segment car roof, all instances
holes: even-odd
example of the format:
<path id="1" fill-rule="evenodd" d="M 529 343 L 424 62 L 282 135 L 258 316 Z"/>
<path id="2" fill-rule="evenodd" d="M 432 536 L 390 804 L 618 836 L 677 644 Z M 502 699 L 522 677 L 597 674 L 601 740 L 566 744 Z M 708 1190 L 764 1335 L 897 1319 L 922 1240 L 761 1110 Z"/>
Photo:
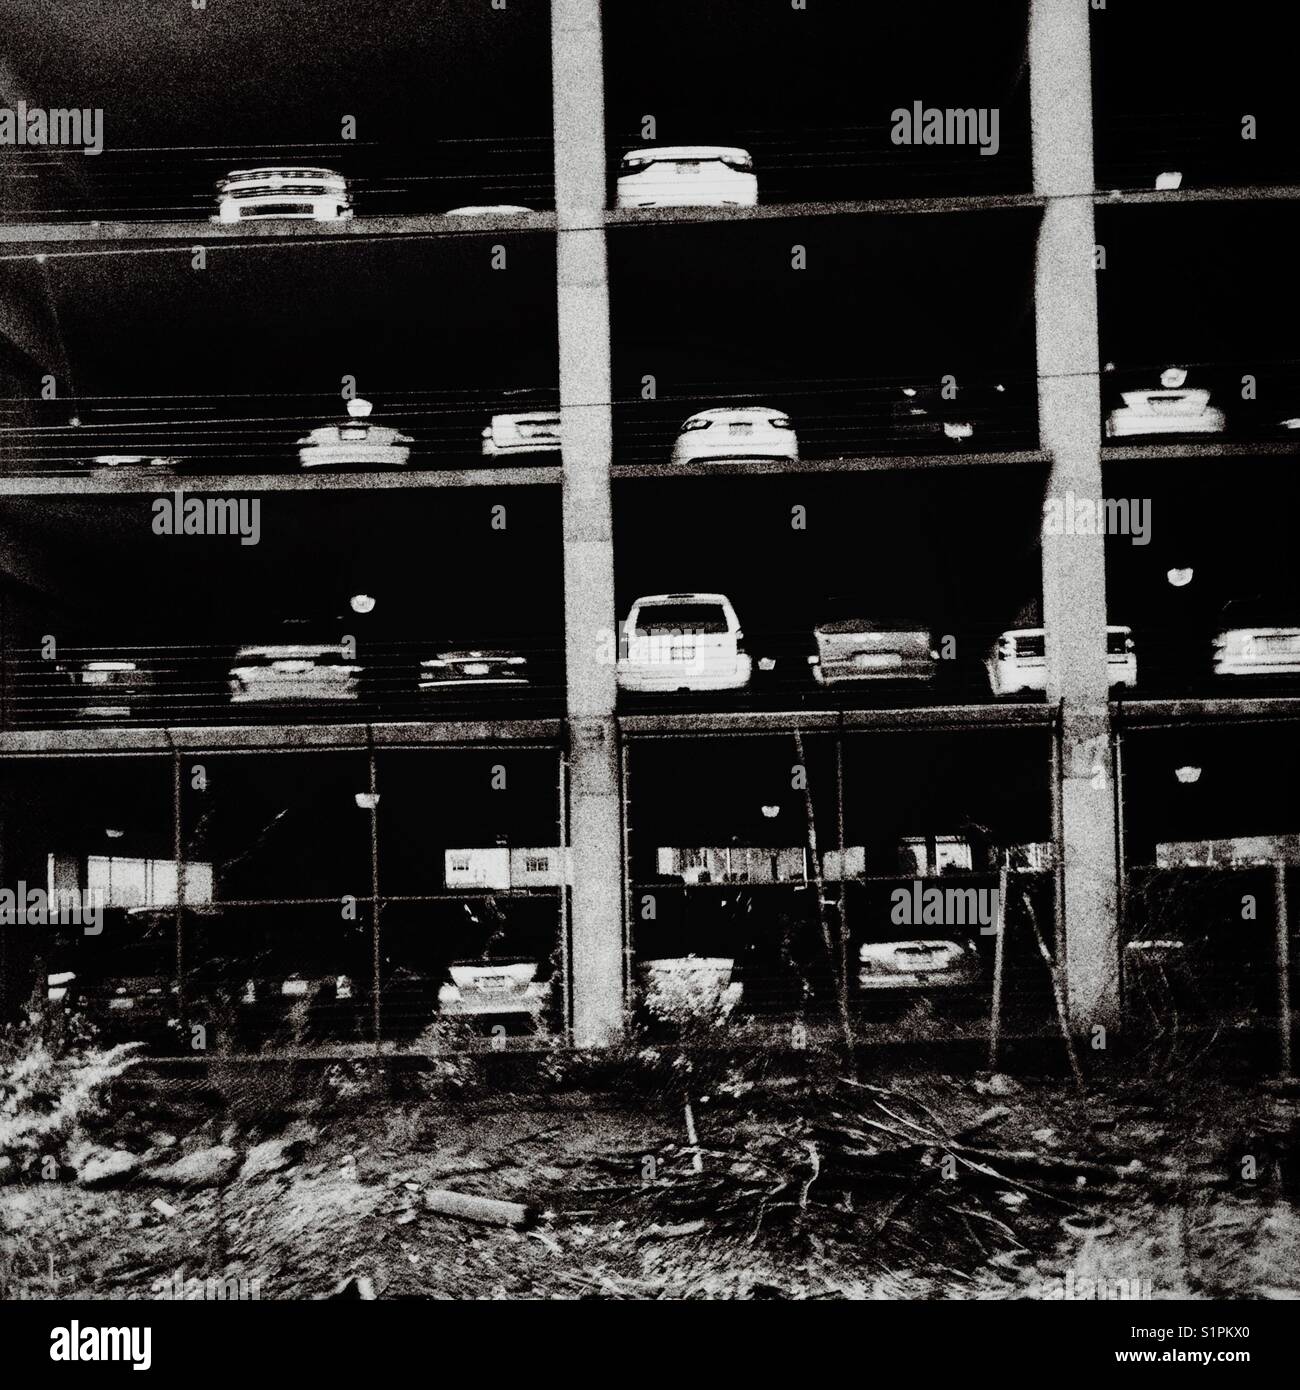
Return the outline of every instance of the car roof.
<path id="1" fill-rule="evenodd" d="M 232 170 L 224 177 L 231 179 L 260 175 L 291 174 L 322 175 L 339 178 L 344 177 L 340 171 L 318 166 L 290 165 L 279 165 L 277 166 L 262 166 Z"/>
<path id="2" fill-rule="evenodd" d="M 344 654 L 344 647 L 340 644 L 281 643 L 241 646 L 237 651 L 236 658 L 255 656 L 273 656 L 278 659 L 306 659 L 318 655 Z"/>
<path id="3" fill-rule="evenodd" d="M 723 594 L 707 592 L 681 592 L 679 593 L 667 593 L 643 596 L 634 600 L 632 607 L 675 604 L 684 602 L 699 603 L 713 603 L 730 606 L 730 600 Z"/>
<path id="4" fill-rule="evenodd" d="M 622 157 L 623 161 L 634 157 L 666 161 L 730 157 L 749 160 L 753 157 L 745 148 L 714 145 L 678 145 L 676 146 L 653 146 L 629 150 Z"/>
<path id="5" fill-rule="evenodd" d="M 914 615 L 866 616 L 870 606 L 865 604 L 855 605 L 847 601 L 832 612 L 828 613 L 815 625 L 819 628 L 832 624 L 844 626 L 850 623 L 859 630 L 888 632 L 905 631 L 930 633 L 930 623 Z"/>
<path id="6" fill-rule="evenodd" d="M 491 214 L 526 213 L 535 210 L 522 205 L 502 204 L 483 205 L 465 205 L 445 210 L 445 215 L 482 215 Z"/>
<path id="7" fill-rule="evenodd" d="M 718 418 L 738 414 L 786 415 L 785 411 L 768 406 L 754 405 L 715 406 L 696 412 L 687 418 L 691 420 L 703 418 Z"/>
<path id="8" fill-rule="evenodd" d="M 999 636 L 1004 637 L 1015 637 L 1027 635 L 1039 635 L 1045 633 L 1045 629 L 1042 625 L 1034 627 L 1022 627 L 1003 630 Z M 1131 634 L 1132 630 L 1130 626 L 1110 624 L 1106 626 L 1108 634 L 1119 633 L 1126 633 Z"/>

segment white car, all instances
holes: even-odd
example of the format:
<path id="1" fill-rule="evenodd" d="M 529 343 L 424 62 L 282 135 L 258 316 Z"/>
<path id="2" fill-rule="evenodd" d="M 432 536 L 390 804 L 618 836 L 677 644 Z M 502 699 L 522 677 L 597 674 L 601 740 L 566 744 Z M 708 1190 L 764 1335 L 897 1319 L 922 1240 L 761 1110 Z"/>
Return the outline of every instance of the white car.
<path id="1" fill-rule="evenodd" d="M 555 452 L 561 448 L 560 415 L 555 411 L 537 411 L 494 415 L 482 432 L 482 454 L 486 456 L 513 455 L 527 453 Z"/>
<path id="2" fill-rule="evenodd" d="M 353 700 L 359 699 L 362 667 L 350 661 L 342 645 L 318 644 L 271 644 L 239 648 L 229 675 L 231 703 L 290 703 Z"/>
<path id="3" fill-rule="evenodd" d="M 813 628 L 817 651 L 808 658 L 814 679 L 822 686 L 869 681 L 933 680 L 938 660 L 928 625 L 916 621 L 871 619 L 863 616 L 863 606 L 849 600 L 832 603 L 830 613 Z"/>
<path id="4" fill-rule="evenodd" d="M 673 447 L 672 462 L 678 464 L 706 461 L 757 459 L 773 459 L 793 462 L 798 460 L 797 436 L 790 418 L 782 412 L 770 408 L 753 406 L 712 407 L 690 416 L 682 425 Z"/>
<path id="5" fill-rule="evenodd" d="M 468 205 L 446 210 L 445 216 L 487 217 L 526 215 L 534 210 L 518 205 L 506 205 Z"/>
<path id="6" fill-rule="evenodd" d="M 735 610 L 724 595 L 712 593 L 677 593 L 641 597 L 634 602 L 625 625 L 617 667 L 618 686 L 630 692 L 726 691 L 746 687 L 751 675 L 751 659 L 743 650 L 743 635 Z"/>
<path id="7" fill-rule="evenodd" d="M 522 688 L 530 685 L 527 657 L 509 649 L 479 649 L 440 650 L 437 655 L 420 662 L 418 688 L 424 693 L 484 688 Z"/>
<path id="8" fill-rule="evenodd" d="M 373 405 L 368 401 L 357 398 L 347 402 L 348 419 L 340 424 L 318 427 L 297 441 L 299 461 L 303 467 L 401 467 L 408 463 L 412 439 L 393 428 L 374 424 L 368 420 Z"/>
<path id="9" fill-rule="evenodd" d="M 941 938 L 937 939 L 913 939 L 864 943 L 859 950 L 858 987 L 862 991 L 921 990 L 971 990 L 980 986 L 981 974 L 978 954 L 973 942 Z"/>
<path id="10" fill-rule="evenodd" d="M 1023 628 L 1003 631 L 985 663 L 993 693 L 999 696 L 1030 692 L 1046 692 L 1047 668 L 1045 653 L 1045 633 L 1043 628 Z M 1124 626 L 1107 626 L 1107 668 L 1110 687 L 1133 688 L 1137 681 L 1136 658 L 1131 628 Z"/>
<path id="11" fill-rule="evenodd" d="M 89 466 L 96 468 L 128 470 L 168 470 L 174 468 L 181 460 L 176 456 L 152 456 L 136 454 L 99 454 L 89 460 Z"/>
<path id="12" fill-rule="evenodd" d="M 1262 610 L 1258 604 L 1237 601 L 1227 605 L 1223 614 L 1223 625 L 1213 641 L 1213 667 L 1215 675 L 1226 676 L 1300 675 L 1300 625 L 1276 623 L 1279 613 Z"/>
<path id="13" fill-rule="evenodd" d="M 1114 438 L 1168 434 L 1221 434 L 1225 428 L 1224 412 L 1211 404 L 1208 388 L 1186 388 L 1187 371 L 1180 367 L 1170 367 L 1161 374 L 1160 389 L 1126 391 L 1122 393 L 1123 405 L 1110 413 L 1106 423 L 1106 436 Z"/>
<path id="14" fill-rule="evenodd" d="M 740 148 L 719 146 L 665 146 L 631 150 L 622 157 L 616 191 L 617 208 L 685 206 L 755 206 L 757 202 L 757 182 L 750 153 Z"/>
<path id="15" fill-rule="evenodd" d="M 270 166 L 232 172 L 217 183 L 218 213 L 210 220 L 220 224 L 231 224 L 250 219 L 284 218 L 335 221 L 353 217 L 347 179 L 338 172 L 323 168 L 292 166 Z"/>
<path id="16" fill-rule="evenodd" d="M 550 983 L 534 981 L 539 965 L 535 962 L 496 964 L 476 962 L 450 965 L 449 970 L 452 980 L 440 987 L 438 994 L 439 1011 L 445 1015 L 491 1017 L 518 1015 L 529 1017 L 536 1023 L 551 1004 L 552 991 Z"/>
<path id="17" fill-rule="evenodd" d="M 145 712 L 155 691 L 155 678 L 152 672 L 142 669 L 135 661 L 112 659 L 86 659 L 58 665 L 57 670 L 62 680 L 74 690 L 66 711 L 74 717 L 88 719 L 126 719 Z"/>

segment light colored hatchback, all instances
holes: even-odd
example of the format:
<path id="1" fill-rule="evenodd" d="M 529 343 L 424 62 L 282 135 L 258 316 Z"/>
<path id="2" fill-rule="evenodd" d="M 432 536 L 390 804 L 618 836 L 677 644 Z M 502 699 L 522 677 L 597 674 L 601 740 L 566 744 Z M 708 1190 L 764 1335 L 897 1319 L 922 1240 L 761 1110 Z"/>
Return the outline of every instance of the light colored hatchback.
<path id="1" fill-rule="evenodd" d="M 561 448 L 560 417 L 558 411 L 537 411 L 492 415 L 489 425 L 482 430 L 482 455 L 489 456 L 514 455 L 526 453 L 557 452 Z"/>
<path id="2" fill-rule="evenodd" d="M 1300 674 L 1300 626 L 1284 612 L 1252 600 L 1235 600 L 1225 605 L 1220 628 L 1213 641 L 1213 670 L 1216 675 L 1230 677 L 1275 676 L 1294 676 Z"/>
<path id="3" fill-rule="evenodd" d="M 1113 438 L 1175 434 L 1199 434 L 1222 433 L 1225 428 L 1225 412 L 1210 404 L 1210 392 L 1207 388 L 1186 388 L 1187 370 L 1180 367 L 1171 367 L 1162 372 L 1160 389 L 1126 391 L 1122 393 L 1123 405 L 1112 411 L 1106 420 L 1106 436 Z"/>
<path id="4" fill-rule="evenodd" d="M 347 402 L 348 419 L 340 423 L 316 428 L 298 441 L 299 462 L 304 467 L 341 467 L 364 468 L 402 467 L 408 463 L 412 438 L 391 427 L 374 424 L 368 419 L 373 407 L 369 401 L 357 398 Z"/>
<path id="5" fill-rule="evenodd" d="M 616 192 L 616 205 L 619 209 L 679 206 L 755 206 L 757 202 L 757 181 L 751 156 L 744 148 L 702 145 L 648 147 L 627 152 L 621 160 Z"/>

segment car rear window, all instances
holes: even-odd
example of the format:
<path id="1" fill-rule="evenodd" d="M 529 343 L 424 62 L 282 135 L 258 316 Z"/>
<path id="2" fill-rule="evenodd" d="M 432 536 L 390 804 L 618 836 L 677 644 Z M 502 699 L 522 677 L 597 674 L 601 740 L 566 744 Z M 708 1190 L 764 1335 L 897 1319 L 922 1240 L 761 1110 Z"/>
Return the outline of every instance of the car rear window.
<path id="1" fill-rule="evenodd" d="M 685 631 L 700 633 L 722 633 L 728 630 L 725 610 L 718 604 L 684 604 L 658 605 L 641 609 L 636 620 L 636 633 L 646 635 Z"/>

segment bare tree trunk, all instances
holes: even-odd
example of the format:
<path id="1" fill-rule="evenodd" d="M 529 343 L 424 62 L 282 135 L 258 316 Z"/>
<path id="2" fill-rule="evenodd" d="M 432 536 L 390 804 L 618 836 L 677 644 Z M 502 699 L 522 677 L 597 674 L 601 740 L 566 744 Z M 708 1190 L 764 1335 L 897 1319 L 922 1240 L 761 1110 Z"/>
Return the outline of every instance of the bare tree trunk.
<path id="1" fill-rule="evenodd" d="M 1062 971 L 1043 937 L 1029 892 L 1024 889 L 1022 897 L 1040 952 L 1047 966 L 1051 979 L 1059 1024 L 1064 1040 L 1076 1087 L 1082 1093 L 1086 1088 L 1085 1081 L 1069 1024 L 1067 998 Z"/>
<path id="2" fill-rule="evenodd" d="M 845 1052 L 845 1062 L 850 1076 L 856 1079 L 856 1061 L 855 1040 L 849 1008 L 847 954 L 842 910 L 837 913 L 836 935 L 832 937 L 824 895 L 824 884 L 817 840 L 814 810 L 801 731 L 795 730 L 794 737 L 797 764 L 803 769 L 802 788 L 807 849 L 811 862 L 810 873 L 814 889 L 819 925 L 835 982 L 839 1019 Z M 841 876 L 844 870 L 841 862 Z"/>

